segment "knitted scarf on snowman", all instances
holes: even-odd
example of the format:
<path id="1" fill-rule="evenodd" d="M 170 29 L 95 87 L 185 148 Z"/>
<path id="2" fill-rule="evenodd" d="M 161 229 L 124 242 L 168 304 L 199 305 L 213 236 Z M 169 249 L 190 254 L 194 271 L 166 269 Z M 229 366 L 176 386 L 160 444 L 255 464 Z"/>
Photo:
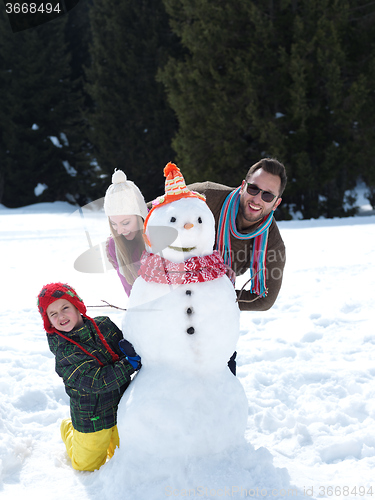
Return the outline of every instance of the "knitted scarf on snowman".
<path id="1" fill-rule="evenodd" d="M 225 263 L 231 268 L 232 262 L 232 257 L 230 236 L 233 235 L 236 239 L 247 240 L 254 239 L 252 254 L 250 264 L 250 271 L 252 274 L 250 292 L 259 295 L 259 297 L 266 296 L 268 292 L 266 285 L 266 261 L 268 237 L 268 231 L 273 219 L 273 212 L 270 213 L 268 217 L 263 220 L 262 223 L 255 231 L 245 234 L 240 233 L 236 227 L 236 218 L 238 211 L 240 200 L 240 194 L 241 186 L 228 195 L 224 202 L 220 215 L 216 240 L 216 246 L 223 258 Z"/>
<path id="2" fill-rule="evenodd" d="M 213 280 L 226 274 L 226 268 L 223 260 L 219 253 L 215 250 L 212 254 L 205 256 L 195 256 L 188 259 L 183 262 L 178 263 L 172 262 L 158 255 L 144 251 L 141 258 L 141 265 L 139 274 L 145 281 L 171 285 L 172 284 L 178 284 L 199 283 Z"/>

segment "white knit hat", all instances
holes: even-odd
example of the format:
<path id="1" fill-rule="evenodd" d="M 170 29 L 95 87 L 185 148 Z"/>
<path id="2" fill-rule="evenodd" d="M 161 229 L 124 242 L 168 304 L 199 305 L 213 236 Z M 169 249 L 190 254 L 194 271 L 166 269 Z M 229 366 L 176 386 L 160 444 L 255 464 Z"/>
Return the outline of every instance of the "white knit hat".
<path id="1" fill-rule="evenodd" d="M 146 204 L 142 194 L 137 186 L 132 181 L 128 180 L 125 173 L 121 170 L 116 170 L 112 176 L 112 183 L 108 188 L 105 195 L 104 204 L 104 210 L 107 216 L 124 215 L 138 215 L 145 219 L 148 212 Z"/>

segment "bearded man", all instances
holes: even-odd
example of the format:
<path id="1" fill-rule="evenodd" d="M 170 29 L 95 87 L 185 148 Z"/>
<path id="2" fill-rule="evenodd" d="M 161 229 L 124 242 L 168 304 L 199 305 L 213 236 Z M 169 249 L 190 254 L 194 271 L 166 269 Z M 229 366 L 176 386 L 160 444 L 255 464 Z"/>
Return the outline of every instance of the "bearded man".
<path id="1" fill-rule="evenodd" d="M 216 236 L 216 248 L 222 255 L 227 266 L 230 279 L 235 283 L 235 277 L 244 274 L 249 268 L 251 277 L 250 290 L 236 290 L 239 303 L 240 310 L 249 311 L 253 310 L 261 311 L 270 309 L 275 302 L 281 287 L 285 260 L 285 247 L 274 217 L 274 212 L 282 201 L 281 197 L 286 185 L 287 179 L 285 166 L 276 159 L 264 158 L 251 167 L 241 185 L 236 189 L 221 184 L 210 182 L 195 183 L 188 186 L 190 190 L 205 194 L 207 204 L 215 216 Z"/>

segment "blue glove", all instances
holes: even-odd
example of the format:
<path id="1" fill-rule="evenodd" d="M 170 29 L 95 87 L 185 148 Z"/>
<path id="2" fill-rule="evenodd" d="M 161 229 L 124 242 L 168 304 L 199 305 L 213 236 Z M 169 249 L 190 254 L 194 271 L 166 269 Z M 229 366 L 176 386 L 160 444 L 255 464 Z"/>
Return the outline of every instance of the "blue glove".
<path id="1" fill-rule="evenodd" d="M 125 339 L 123 339 L 119 341 L 118 345 L 121 351 L 127 356 L 133 357 L 137 356 L 137 354 L 133 346 L 130 342 Z"/>
<path id="2" fill-rule="evenodd" d="M 142 365 L 141 364 L 141 359 L 139 355 L 132 357 L 130 357 L 126 356 L 126 358 L 136 371 L 140 369 Z"/>
<path id="3" fill-rule="evenodd" d="M 141 367 L 141 360 L 140 356 L 136 353 L 133 346 L 130 342 L 125 339 L 122 339 L 119 343 L 118 345 L 120 349 L 125 355 L 125 356 L 128 361 L 133 367 L 135 370 L 139 370 Z"/>

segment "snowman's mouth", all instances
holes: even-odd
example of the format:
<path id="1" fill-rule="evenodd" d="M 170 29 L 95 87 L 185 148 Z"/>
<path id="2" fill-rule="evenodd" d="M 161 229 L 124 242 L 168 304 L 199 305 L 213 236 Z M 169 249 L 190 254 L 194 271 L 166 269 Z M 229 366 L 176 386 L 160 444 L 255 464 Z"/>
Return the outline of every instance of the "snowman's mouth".
<path id="1" fill-rule="evenodd" d="M 197 247 L 182 247 L 168 246 L 168 248 L 169 248 L 176 251 L 185 252 L 189 252 L 195 249 Z"/>

